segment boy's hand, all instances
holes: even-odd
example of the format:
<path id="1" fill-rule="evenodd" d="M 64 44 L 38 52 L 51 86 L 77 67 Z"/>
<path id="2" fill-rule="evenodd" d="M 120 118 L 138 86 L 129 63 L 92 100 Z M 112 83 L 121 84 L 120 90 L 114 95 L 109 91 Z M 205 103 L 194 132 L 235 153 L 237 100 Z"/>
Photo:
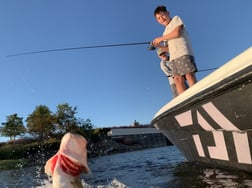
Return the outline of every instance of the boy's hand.
<path id="1" fill-rule="evenodd" d="M 162 38 L 160 37 L 156 38 L 151 42 L 152 45 L 156 47 L 160 47 L 160 43 L 162 42 Z"/>

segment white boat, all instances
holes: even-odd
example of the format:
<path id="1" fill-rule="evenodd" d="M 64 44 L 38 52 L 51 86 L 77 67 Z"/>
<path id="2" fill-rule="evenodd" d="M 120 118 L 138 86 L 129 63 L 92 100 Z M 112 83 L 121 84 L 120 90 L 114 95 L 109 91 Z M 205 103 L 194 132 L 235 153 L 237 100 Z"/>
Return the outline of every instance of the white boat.
<path id="1" fill-rule="evenodd" d="M 252 81 L 252 47 L 231 60 L 184 92 L 164 106 L 157 112 L 151 123 L 164 134 L 185 156 L 190 161 L 205 164 L 216 167 L 222 167 L 247 171 L 252 172 Z"/>

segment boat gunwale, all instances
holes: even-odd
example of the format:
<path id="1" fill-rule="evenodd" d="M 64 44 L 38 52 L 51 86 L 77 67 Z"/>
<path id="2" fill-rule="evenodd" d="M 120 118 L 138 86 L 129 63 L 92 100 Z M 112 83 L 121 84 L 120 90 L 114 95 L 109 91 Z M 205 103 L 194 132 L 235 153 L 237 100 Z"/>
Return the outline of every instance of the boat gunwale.
<path id="1" fill-rule="evenodd" d="M 151 123 L 154 123 L 158 121 L 167 115 L 167 114 L 172 113 L 176 114 L 189 108 L 196 103 L 201 104 L 205 102 L 205 101 L 209 101 L 210 98 L 213 98 L 219 95 L 221 95 L 237 87 L 237 85 L 242 85 L 252 83 L 252 64 L 249 68 L 249 72 L 245 72 L 241 71 L 242 72 L 236 73 L 239 75 L 239 79 L 237 79 L 237 75 L 234 75 L 209 88 L 201 92 L 200 92 L 184 101 L 178 105 L 174 106 L 153 119 Z M 184 107 L 182 109 L 181 105 L 182 106 Z"/>

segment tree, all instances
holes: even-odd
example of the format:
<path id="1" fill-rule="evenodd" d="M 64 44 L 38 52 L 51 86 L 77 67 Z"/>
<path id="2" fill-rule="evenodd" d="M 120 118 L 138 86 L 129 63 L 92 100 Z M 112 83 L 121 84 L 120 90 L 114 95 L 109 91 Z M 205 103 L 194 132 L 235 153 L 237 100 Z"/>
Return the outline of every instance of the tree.
<path id="1" fill-rule="evenodd" d="M 54 117 L 48 107 L 44 105 L 41 105 L 37 106 L 33 113 L 28 116 L 26 120 L 28 129 L 30 134 L 37 136 L 39 136 L 38 137 L 40 141 L 44 139 L 50 137 L 48 136 L 52 135 L 55 130 L 54 123 Z"/>
<path id="2" fill-rule="evenodd" d="M 84 119 L 79 118 L 78 121 L 79 131 L 85 138 L 89 139 L 91 136 L 93 129 L 94 129 L 93 124 L 92 124 L 90 119 L 82 120 Z"/>
<path id="3" fill-rule="evenodd" d="M 92 130 L 94 128 L 92 122 L 91 124 L 91 120 L 89 119 L 84 120 L 80 118 L 79 117 L 78 123 L 79 127 L 80 127 L 85 130 Z"/>
<path id="4" fill-rule="evenodd" d="M 78 121 L 75 115 L 76 115 L 77 111 L 77 107 L 76 106 L 74 107 L 69 106 L 68 102 L 63 104 L 59 104 L 57 107 L 56 113 L 55 115 L 56 123 L 58 124 L 59 130 L 60 132 L 65 133 L 71 131 L 75 131 L 80 128 L 78 126 Z"/>
<path id="5" fill-rule="evenodd" d="M 4 136 L 10 137 L 10 140 L 15 142 L 15 137 L 26 133 L 26 129 L 23 124 L 23 118 L 19 117 L 16 113 L 11 115 L 10 115 L 6 117 L 7 122 L 2 123 L 3 126 L 1 130 L 1 135 Z"/>

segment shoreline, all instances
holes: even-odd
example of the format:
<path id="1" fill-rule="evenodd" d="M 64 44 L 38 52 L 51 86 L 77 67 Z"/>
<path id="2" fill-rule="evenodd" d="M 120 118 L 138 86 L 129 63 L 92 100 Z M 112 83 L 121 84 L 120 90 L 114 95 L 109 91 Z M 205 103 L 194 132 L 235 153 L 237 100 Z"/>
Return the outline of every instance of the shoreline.
<path id="1" fill-rule="evenodd" d="M 30 148 L 28 149 L 33 151 L 32 152 L 26 156 L 22 157 L 23 158 L 11 159 L 6 159 L 0 160 L 0 170 L 4 170 L 15 169 L 32 166 L 37 165 L 44 165 L 48 159 L 58 152 L 53 143 L 51 147 L 47 147 L 40 145 L 35 148 Z M 101 141 L 96 143 L 89 143 L 87 147 L 88 154 L 88 158 L 92 158 L 99 157 L 107 155 L 111 155 L 119 153 L 131 152 L 132 151 L 148 149 L 158 147 L 163 147 L 164 145 L 148 147 L 144 146 L 140 144 L 136 144 L 128 145 L 116 142 L 116 141 L 109 139 L 105 139 Z"/>

